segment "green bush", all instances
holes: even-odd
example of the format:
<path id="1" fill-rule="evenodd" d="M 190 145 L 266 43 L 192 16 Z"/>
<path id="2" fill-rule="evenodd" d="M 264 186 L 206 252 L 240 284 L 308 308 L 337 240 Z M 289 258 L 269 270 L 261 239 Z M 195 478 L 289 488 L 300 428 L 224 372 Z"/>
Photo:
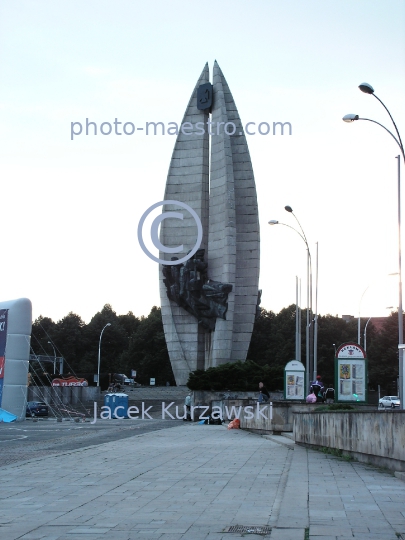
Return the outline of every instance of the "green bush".
<path id="1" fill-rule="evenodd" d="M 332 411 L 347 410 L 355 410 L 355 407 L 352 406 L 348 404 L 341 403 L 339 404 L 332 404 L 328 406 L 328 410 Z"/>
<path id="2" fill-rule="evenodd" d="M 317 407 L 316 412 L 334 411 L 338 411 L 355 410 L 355 407 L 352 406 L 348 404 L 340 403 L 341 404 L 336 404 L 324 405 Z"/>
<path id="3" fill-rule="evenodd" d="M 224 390 L 237 391 L 257 391 L 259 382 L 263 382 L 268 390 L 283 389 L 283 368 L 277 367 L 271 367 L 267 365 L 261 366 L 252 361 L 240 362 L 228 363 L 214 368 L 210 368 L 206 370 L 197 370 L 190 373 L 187 385 L 191 390 L 226 391 Z"/>

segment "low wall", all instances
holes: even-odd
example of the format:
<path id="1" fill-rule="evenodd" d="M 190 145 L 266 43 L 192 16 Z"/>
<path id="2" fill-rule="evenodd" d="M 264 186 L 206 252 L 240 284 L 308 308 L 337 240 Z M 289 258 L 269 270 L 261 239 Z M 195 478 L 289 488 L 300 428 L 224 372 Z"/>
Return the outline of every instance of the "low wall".
<path id="1" fill-rule="evenodd" d="M 325 407 L 324 403 L 312 404 L 308 404 L 304 402 L 288 401 L 272 401 L 272 419 L 270 416 L 268 406 L 261 415 L 257 409 L 257 401 L 247 400 L 226 400 L 225 404 L 229 403 L 228 408 L 232 405 L 238 404 L 243 406 L 250 405 L 254 406 L 254 418 L 245 418 L 246 414 L 241 416 L 241 428 L 260 434 L 271 434 L 285 432 L 293 432 L 294 428 L 294 417 L 296 413 L 316 411 L 320 407 Z M 372 409 L 367 405 L 356 405 L 356 409 Z M 262 404 L 261 409 L 264 409 Z"/>
<path id="2" fill-rule="evenodd" d="M 65 405 L 76 404 L 88 401 L 96 401 L 100 399 L 100 388 L 95 386 L 83 387 L 43 387 L 29 386 L 27 393 L 27 401 L 43 401 L 50 405 L 60 405 L 61 403 Z"/>
<path id="3" fill-rule="evenodd" d="M 405 472 L 405 411 L 364 411 L 308 412 L 296 411 L 294 415 L 294 434 L 296 443 L 307 446 L 332 448 L 341 450 L 345 453 L 361 461 L 398 471 Z"/>
<path id="4" fill-rule="evenodd" d="M 241 418 L 241 428 L 258 433 L 269 434 L 284 432 L 292 432 L 294 423 L 294 414 L 298 411 L 308 411 L 308 409 L 313 410 L 317 406 L 314 404 L 308 404 L 304 403 L 300 404 L 291 402 L 283 401 L 285 402 L 272 402 L 272 419 L 265 409 L 262 416 L 255 411 L 254 418 L 250 419 Z M 263 410 L 263 405 L 259 408 Z"/>
<path id="5" fill-rule="evenodd" d="M 199 396 L 194 393 L 193 406 L 204 405 L 209 406 L 211 411 L 213 407 L 219 407 L 222 411 L 222 416 L 226 422 L 233 418 L 238 414 L 241 428 L 254 432 L 266 434 L 281 432 L 293 432 L 293 417 L 294 411 L 313 409 L 317 405 L 300 404 L 283 401 L 276 401 L 262 404 L 258 407 L 257 399 L 231 399 L 227 400 L 215 399 L 208 401 L 206 393 L 204 396 Z M 200 415 L 197 408 L 194 413 L 194 417 L 198 419 Z M 208 397 L 215 397 L 210 394 Z"/>
<path id="6" fill-rule="evenodd" d="M 247 399 L 258 400 L 258 391 L 248 391 L 244 392 L 232 391 L 194 391 L 192 392 L 195 405 L 198 403 L 209 405 L 211 401 L 223 400 L 225 395 L 235 396 L 235 399 L 241 399 L 245 400 Z M 279 400 L 283 400 L 283 392 L 270 392 L 270 401 Z"/>

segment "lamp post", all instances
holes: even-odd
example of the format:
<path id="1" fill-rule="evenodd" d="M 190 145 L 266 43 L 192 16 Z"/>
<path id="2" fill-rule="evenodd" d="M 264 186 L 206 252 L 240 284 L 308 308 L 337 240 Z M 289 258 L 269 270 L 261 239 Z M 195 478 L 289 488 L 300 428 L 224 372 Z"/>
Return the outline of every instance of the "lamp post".
<path id="1" fill-rule="evenodd" d="M 100 385 L 100 380 L 99 382 L 100 374 L 100 367 L 101 349 L 101 339 L 104 331 L 106 327 L 111 326 L 111 323 L 107 323 L 102 330 L 100 334 L 99 342 L 98 357 L 98 370 L 97 383 L 97 387 L 101 386 Z"/>
<path id="2" fill-rule="evenodd" d="M 382 100 L 375 95 L 373 87 L 367 83 L 363 83 L 358 86 L 361 91 L 374 97 L 379 101 L 387 112 L 395 129 L 397 137 L 383 125 L 373 120 L 366 118 L 360 118 L 359 115 L 351 114 L 345 115 L 343 118 L 344 121 L 350 123 L 359 120 L 369 121 L 378 125 L 391 135 L 399 147 L 405 164 L 405 155 L 404 148 L 399 131 L 393 118 L 390 112 Z M 401 258 L 401 204 L 400 181 L 400 155 L 396 156 L 398 162 L 398 247 L 399 277 L 399 296 L 398 319 L 398 339 L 399 345 L 403 344 L 403 322 L 402 299 L 402 281 Z M 405 402 L 404 374 L 403 349 L 399 348 L 399 377 L 400 399 L 400 408 L 404 410 Z"/>
<path id="3" fill-rule="evenodd" d="M 293 212 L 291 206 L 286 206 L 285 210 L 293 215 L 298 223 L 301 230 L 301 232 L 289 225 L 276 220 L 272 220 L 268 222 L 271 225 L 282 225 L 291 229 L 297 233 L 305 243 L 307 250 L 307 310 L 306 333 L 306 366 L 307 386 L 309 386 L 309 379 L 311 376 L 311 370 L 312 366 L 310 363 L 310 330 L 312 310 L 312 267 L 311 256 L 307 239 L 300 223 Z"/>
<path id="4" fill-rule="evenodd" d="M 369 317 L 369 318 L 366 323 L 364 330 L 364 341 L 363 339 L 364 348 L 365 352 L 367 349 L 367 343 L 366 339 L 367 335 L 367 327 L 369 323 L 372 318 L 373 317 Z"/>
<path id="5" fill-rule="evenodd" d="M 361 323 L 361 303 L 364 295 L 369 288 L 370 286 L 369 284 L 363 292 L 359 302 L 359 309 L 358 314 L 359 312 L 358 319 L 358 345 L 362 346 L 361 345 L 360 339 Z"/>
<path id="6" fill-rule="evenodd" d="M 54 363 L 53 374 L 57 373 L 56 372 L 56 353 L 55 348 L 52 342 L 50 341 L 48 341 L 48 344 L 51 344 L 52 347 L 54 352 Z"/>

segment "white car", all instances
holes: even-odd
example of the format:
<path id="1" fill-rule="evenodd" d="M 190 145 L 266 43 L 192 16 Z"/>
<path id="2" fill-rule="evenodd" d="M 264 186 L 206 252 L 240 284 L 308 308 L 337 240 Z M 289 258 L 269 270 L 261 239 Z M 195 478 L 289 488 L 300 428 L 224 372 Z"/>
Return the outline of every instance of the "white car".
<path id="1" fill-rule="evenodd" d="M 388 407 L 393 409 L 400 406 L 400 401 L 398 396 L 384 396 L 386 397 L 382 397 L 379 401 L 379 407 L 382 408 L 386 408 Z"/>

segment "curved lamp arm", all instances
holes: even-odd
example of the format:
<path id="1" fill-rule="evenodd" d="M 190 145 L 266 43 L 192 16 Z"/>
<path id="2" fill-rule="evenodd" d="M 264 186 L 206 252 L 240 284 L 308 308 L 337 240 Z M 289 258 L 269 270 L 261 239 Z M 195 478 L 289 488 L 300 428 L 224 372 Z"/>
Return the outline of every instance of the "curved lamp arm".
<path id="1" fill-rule="evenodd" d="M 268 224 L 273 225 L 277 225 L 277 224 L 285 226 L 291 229 L 297 233 L 302 239 L 305 243 L 308 250 L 309 250 L 308 243 L 305 236 L 304 237 L 298 230 L 291 226 L 287 224 L 280 222 L 276 220 L 270 220 L 268 223 Z"/>
<path id="2" fill-rule="evenodd" d="M 388 132 L 393 138 L 398 145 L 401 151 L 404 161 L 405 163 L 405 156 L 403 147 L 400 141 L 394 135 L 394 134 L 383 125 L 380 123 L 371 119 L 359 117 L 358 120 L 360 120 L 369 121 L 376 124 L 380 126 Z"/>
<path id="3" fill-rule="evenodd" d="M 383 106 L 387 112 L 395 128 L 397 135 L 398 135 L 399 143 L 404 160 L 405 161 L 404 149 L 401 138 L 399 132 L 399 131 L 393 118 L 390 112 L 386 106 L 380 98 L 374 94 L 374 91 L 372 94 Z"/>

